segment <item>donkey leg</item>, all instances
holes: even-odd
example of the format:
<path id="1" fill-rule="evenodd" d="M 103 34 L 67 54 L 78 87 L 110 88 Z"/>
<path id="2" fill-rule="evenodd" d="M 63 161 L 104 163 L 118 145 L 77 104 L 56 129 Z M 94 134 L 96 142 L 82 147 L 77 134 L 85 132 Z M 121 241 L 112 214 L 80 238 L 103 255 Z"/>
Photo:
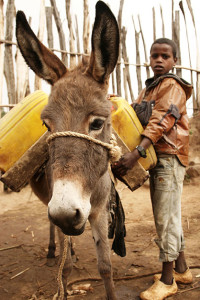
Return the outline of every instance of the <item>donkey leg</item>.
<path id="1" fill-rule="evenodd" d="M 70 237 L 71 249 L 71 254 L 73 263 L 76 263 L 78 261 L 78 257 L 76 256 L 75 249 L 73 243 L 73 239 L 74 238 Z"/>
<path id="2" fill-rule="evenodd" d="M 51 267 L 55 265 L 55 252 L 56 248 L 55 239 L 55 226 L 50 220 L 49 225 L 50 223 L 49 236 L 49 243 L 47 257 L 47 266 Z"/>
<path id="3" fill-rule="evenodd" d="M 47 258 L 55 258 L 55 252 L 56 248 L 55 239 L 55 226 L 50 220 L 50 229 L 49 242 L 48 251 Z"/>
<path id="4" fill-rule="evenodd" d="M 99 214 L 96 218 L 89 218 L 89 219 L 91 226 L 97 253 L 98 267 L 99 272 L 104 282 L 104 284 L 108 300 L 116 300 L 117 298 L 115 293 L 114 282 L 113 283 L 112 269 L 110 255 L 110 247 L 108 237 L 108 217 L 104 210 L 104 213 Z"/>

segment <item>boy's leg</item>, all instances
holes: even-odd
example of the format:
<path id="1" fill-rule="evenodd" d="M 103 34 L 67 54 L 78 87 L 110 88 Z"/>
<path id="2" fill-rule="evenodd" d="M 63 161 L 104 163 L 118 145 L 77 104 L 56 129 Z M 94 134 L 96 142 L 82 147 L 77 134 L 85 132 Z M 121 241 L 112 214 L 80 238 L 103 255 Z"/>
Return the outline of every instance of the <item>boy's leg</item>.
<path id="1" fill-rule="evenodd" d="M 154 284 L 148 289 L 140 294 L 140 298 L 146 300 L 159 299 L 163 299 L 177 292 L 177 285 L 173 277 L 173 262 L 179 257 L 179 252 L 183 251 L 184 247 L 181 220 L 181 195 L 185 169 L 180 165 L 175 156 L 171 155 L 163 157 L 158 156 L 158 162 L 155 168 L 150 173 L 150 184 L 151 198 L 154 217 L 158 238 L 155 240 L 160 250 L 160 260 L 163 264 L 161 279 L 154 282 Z"/>
<path id="2" fill-rule="evenodd" d="M 183 282 L 187 283 L 192 282 L 192 274 L 188 268 L 183 274 L 176 273 L 173 269 L 173 264 L 174 260 L 178 271 L 187 268 L 184 256 L 184 240 L 181 221 L 181 198 L 185 168 L 181 166 L 181 165 L 175 156 L 171 155 L 167 156 L 158 157 L 158 161 L 157 165 L 150 173 L 150 187 L 152 204 L 155 222 L 158 238 L 156 242 L 160 250 L 160 260 L 163 264 L 161 280 L 156 280 L 152 286 L 140 294 L 140 298 L 144 300 L 160 299 L 164 299 L 167 297 L 176 293 L 178 288 L 175 279 L 172 277 L 176 277 L 177 282 Z"/>
<path id="3" fill-rule="evenodd" d="M 178 273 L 184 273 L 188 268 L 185 258 L 184 251 L 183 251 L 181 252 L 180 252 L 178 257 L 176 261 L 175 262 L 175 271 Z"/>
<path id="4" fill-rule="evenodd" d="M 177 282 L 185 284 L 189 284 L 193 282 L 193 276 L 190 270 L 187 266 L 187 264 L 185 258 L 183 250 L 182 252 L 180 252 L 178 257 L 176 261 L 175 262 L 175 270 L 173 271 L 174 275 L 174 277 L 176 281 Z"/>
<path id="5" fill-rule="evenodd" d="M 162 268 L 162 272 L 160 280 L 161 281 L 165 284 L 167 285 L 171 285 L 173 282 L 173 262 L 163 262 Z"/>
<path id="6" fill-rule="evenodd" d="M 171 284 L 173 276 L 173 261 L 177 260 L 177 264 L 183 269 L 183 261 L 184 255 L 179 255 L 184 248 L 184 241 L 182 232 L 181 217 L 181 197 L 185 168 L 181 166 L 175 156 L 169 155 L 165 157 L 158 157 L 158 163 L 151 173 L 150 182 L 150 187 L 152 204 L 158 238 L 156 242 L 160 250 L 160 259 L 163 263 L 162 274 L 161 280 L 166 284 Z"/>
<path id="7" fill-rule="evenodd" d="M 181 251 L 176 261 L 175 262 L 175 269 L 173 269 L 173 276 L 176 282 L 179 283 L 185 284 L 189 284 L 193 282 L 193 276 L 190 270 L 187 266 L 187 265 L 183 251 Z M 162 274 L 158 274 L 154 275 L 154 281 L 160 280 L 166 284 L 171 281 L 171 267 L 173 266 L 173 262 L 172 261 L 172 266 L 170 266 L 171 263 L 169 262 L 165 262 L 167 263 L 163 263 L 163 265 Z"/>
<path id="8" fill-rule="evenodd" d="M 178 288 L 176 283 L 172 276 L 173 270 L 173 262 L 165 262 L 164 261 L 163 266 L 162 278 L 166 277 L 165 278 L 164 280 L 156 280 L 153 285 L 146 290 L 141 293 L 140 294 L 140 299 L 145 300 L 150 300 L 155 299 L 159 300 L 164 299 L 177 293 Z M 165 283 L 164 281 L 166 278 L 167 282 Z M 169 281 L 172 280 L 171 282 Z M 170 277 L 169 275 L 170 273 Z"/>

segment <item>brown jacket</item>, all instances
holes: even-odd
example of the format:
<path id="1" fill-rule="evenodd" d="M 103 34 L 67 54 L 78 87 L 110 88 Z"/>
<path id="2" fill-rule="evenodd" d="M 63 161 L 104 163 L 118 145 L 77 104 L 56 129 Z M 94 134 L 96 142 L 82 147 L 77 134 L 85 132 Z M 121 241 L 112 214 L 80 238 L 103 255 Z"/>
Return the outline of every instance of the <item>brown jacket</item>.
<path id="1" fill-rule="evenodd" d="M 151 100 L 155 100 L 155 104 L 148 124 L 144 130 L 143 135 L 149 138 L 154 145 L 157 154 L 175 154 L 183 165 L 187 166 L 188 162 L 189 142 L 189 124 L 186 109 L 186 101 L 191 96 L 192 90 L 192 85 L 191 85 L 182 79 L 173 74 L 166 74 L 154 80 L 153 78 L 147 79 L 146 84 L 146 88 L 141 91 L 136 102 L 139 103 L 143 100 L 149 101 Z"/>

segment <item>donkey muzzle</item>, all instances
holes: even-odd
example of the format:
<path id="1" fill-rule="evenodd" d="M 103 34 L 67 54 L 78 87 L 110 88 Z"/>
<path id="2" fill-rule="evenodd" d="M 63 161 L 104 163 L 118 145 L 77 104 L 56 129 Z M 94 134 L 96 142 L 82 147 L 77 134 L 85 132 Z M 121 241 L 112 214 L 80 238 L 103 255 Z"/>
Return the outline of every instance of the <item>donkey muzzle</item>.
<path id="1" fill-rule="evenodd" d="M 74 236 L 79 235 L 83 233 L 85 228 L 85 222 L 81 227 L 77 228 L 76 229 L 76 225 L 73 225 L 72 222 L 68 222 L 68 219 L 64 218 L 60 218 L 60 217 L 57 218 L 51 217 L 50 213 L 48 212 L 49 221 L 50 219 L 54 224 L 60 228 L 65 235 Z"/>
<path id="2" fill-rule="evenodd" d="M 54 184 L 52 197 L 48 205 L 48 211 L 49 219 L 56 225 L 61 228 L 64 234 L 69 235 L 80 235 L 84 230 L 86 222 L 90 213 L 91 206 L 90 201 L 90 196 L 82 193 L 81 187 L 80 183 L 76 182 L 72 182 L 65 180 L 58 179 Z"/>

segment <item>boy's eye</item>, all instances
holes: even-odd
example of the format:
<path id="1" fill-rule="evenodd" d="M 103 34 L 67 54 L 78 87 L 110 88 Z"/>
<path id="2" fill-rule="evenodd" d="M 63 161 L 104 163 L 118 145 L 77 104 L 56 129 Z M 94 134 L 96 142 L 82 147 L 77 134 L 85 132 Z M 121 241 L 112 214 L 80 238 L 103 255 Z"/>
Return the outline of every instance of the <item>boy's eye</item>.
<path id="1" fill-rule="evenodd" d="M 162 55 L 163 59 L 168 59 L 170 57 L 168 55 L 164 54 Z"/>
<path id="2" fill-rule="evenodd" d="M 90 131 L 95 130 L 99 130 L 103 127 L 104 121 L 104 120 L 99 118 L 98 120 L 98 118 L 94 120 L 90 125 L 89 129 Z"/>
<path id="3" fill-rule="evenodd" d="M 162 54 L 161 57 L 166 60 L 166 58 L 167 60 L 170 56 L 166 54 Z M 157 54 L 153 54 L 152 53 L 151 58 L 156 59 L 160 56 Z"/>
<path id="4" fill-rule="evenodd" d="M 156 59 L 158 56 L 158 54 L 153 54 L 150 56 L 154 59 Z"/>

